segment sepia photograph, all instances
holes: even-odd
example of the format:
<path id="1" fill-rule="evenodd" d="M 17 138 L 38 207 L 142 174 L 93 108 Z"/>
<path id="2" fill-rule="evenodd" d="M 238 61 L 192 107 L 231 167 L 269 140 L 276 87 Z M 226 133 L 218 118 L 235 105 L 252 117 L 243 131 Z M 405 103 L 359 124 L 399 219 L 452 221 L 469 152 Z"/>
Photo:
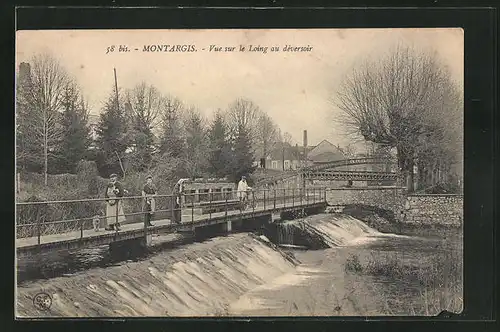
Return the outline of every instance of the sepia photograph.
<path id="1" fill-rule="evenodd" d="M 17 318 L 57 318 L 353 316 L 429 316 L 463 312 L 463 259 L 464 31 L 459 28 L 424 28 L 346 29 L 188 29 L 142 30 L 20 30 L 16 32 L 15 133 L 15 310 Z"/>

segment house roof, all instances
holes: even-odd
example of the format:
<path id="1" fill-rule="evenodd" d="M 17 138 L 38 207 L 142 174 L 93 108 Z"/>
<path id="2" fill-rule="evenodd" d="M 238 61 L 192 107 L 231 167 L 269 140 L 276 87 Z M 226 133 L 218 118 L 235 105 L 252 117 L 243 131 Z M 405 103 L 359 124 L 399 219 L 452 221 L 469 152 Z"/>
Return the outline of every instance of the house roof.
<path id="1" fill-rule="evenodd" d="M 341 149 L 330 142 L 326 140 L 324 140 L 308 152 L 308 160 L 318 163 L 321 163 L 334 161 L 346 159 Z"/>

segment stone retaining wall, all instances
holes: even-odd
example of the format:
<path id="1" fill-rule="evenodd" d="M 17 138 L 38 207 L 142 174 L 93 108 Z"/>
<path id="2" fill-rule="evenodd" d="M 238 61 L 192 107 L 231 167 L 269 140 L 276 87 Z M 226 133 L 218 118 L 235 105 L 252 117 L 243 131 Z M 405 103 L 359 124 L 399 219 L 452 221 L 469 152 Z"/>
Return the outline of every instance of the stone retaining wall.
<path id="1" fill-rule="evenodd" d="M 452 225 L 457 226 L 462 225 L 463 219 L 463 195 L 411 195 L 406 197 L 405 206 L 405 215 L 404 221 L 410 223 L 435 224 Z"/>
<path id="2" fill-rule="evenodd" d="M 399 187 L 367 187 L 365 188 L 338 188 L 326 190 L 327 201 L 329 205 L 345 205 L 356 204 L 372 206 L 387 210 L 392 211 L 397 219 L 402 222 L 413 223 L 451 225 L 458 226 L 462 224 L 463 220 L 463 195 L 406 195 L 405 188 Z"/>
<path id="3" fill-rule="evenodd" d="M 329 205 L 343 205 L 356 204 L 374 206 L 384 209 L 394 211 L 396 215 L 402 210 L 404 202 L 404 192 L 405 188 L 399 187 L 368 187 L 364 188 L 339 188 L 327 190 L 326 197 L 327 195 L 327 201 Z"/>

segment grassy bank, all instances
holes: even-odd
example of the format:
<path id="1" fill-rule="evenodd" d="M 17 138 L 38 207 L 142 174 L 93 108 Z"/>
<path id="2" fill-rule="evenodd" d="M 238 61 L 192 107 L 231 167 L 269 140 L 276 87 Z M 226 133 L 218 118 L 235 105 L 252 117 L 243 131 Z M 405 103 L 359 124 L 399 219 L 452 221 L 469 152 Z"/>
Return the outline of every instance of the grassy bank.
<path id="1" fill-rule="evenodd" d="M 346 273 L 372 277 L 377 281 L 376 292 L 383 306 L 384 314 L 391 315 L 407 314 L 421 316 L 437 315 L 444 310 L 455 313 L 460 313 L 463 308 L 463 299 L 462 256 L 458 250 L 450 250 L 450 248 L 444 248 L 437 253 L 422 255 L 417 260 L 410 259 L 400 252 L 371 252 L 369 256 L 364 258 L 354 254 L 349 255 L 344 266 Z"/>

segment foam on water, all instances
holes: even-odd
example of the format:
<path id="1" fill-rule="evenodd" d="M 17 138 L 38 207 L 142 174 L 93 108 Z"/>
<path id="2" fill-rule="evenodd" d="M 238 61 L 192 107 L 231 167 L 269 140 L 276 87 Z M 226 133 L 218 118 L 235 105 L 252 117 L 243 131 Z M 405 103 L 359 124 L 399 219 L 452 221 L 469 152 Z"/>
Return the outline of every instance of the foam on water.
<path id="1" fill-rule="evenodd" d="M 223 315 L 227 310 L 229 304 L 236 301 L 247 292 L 295 270 L 296 264 L 273 245 L 249 234 L 239 234 L 188 246 L 180 250 L 161 253 L 147 260 L 138 262 L 127 262 L 119 266 L 93 269 L 71 276 L 27 283 L 18 287 L 18 315 L 22 317 L 57 316 L 73 317 L 160 316 L 188 316 Z M 53 303 L 49 311 L 38 311 L 32 304 L 33 297 L 42 290 L 52 296 Z"/>
<path id="2" fill-rule="evenodd" d="M 383 236 L 384 234 L 377 231 L 359 220 L 347 215 L 329 215 L 324 215 L 308 217 L 301 221 L 303 226 L 307 231 L 318 235 L 331 247 L 355 245 L 371 241 L 376 237 Z"/>

